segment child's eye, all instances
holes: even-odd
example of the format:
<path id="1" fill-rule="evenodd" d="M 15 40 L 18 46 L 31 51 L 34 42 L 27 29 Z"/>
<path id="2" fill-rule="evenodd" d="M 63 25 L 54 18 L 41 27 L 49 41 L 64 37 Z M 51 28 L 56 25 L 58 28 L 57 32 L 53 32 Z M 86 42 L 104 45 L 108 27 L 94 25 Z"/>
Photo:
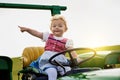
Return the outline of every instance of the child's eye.
<path id="1" fill-rule="evenodd" d="M 56 27 L 54 24 L 52 27 Z"/>
<path id="2" fill-rule="evenodd" d="M 62 27 L 62 25 L 59 25 L 59 27 Z"/>

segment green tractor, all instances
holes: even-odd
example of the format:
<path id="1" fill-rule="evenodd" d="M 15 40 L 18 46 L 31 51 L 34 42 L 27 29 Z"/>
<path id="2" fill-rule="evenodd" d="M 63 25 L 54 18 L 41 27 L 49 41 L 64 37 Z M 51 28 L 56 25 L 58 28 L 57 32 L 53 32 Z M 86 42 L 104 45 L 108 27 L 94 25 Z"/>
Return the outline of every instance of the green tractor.
<path id="1" fill-rule="evenodd" d="M 87 48 L 75 48 L 73 49 L 64 51 L 51 57 L 49 60 L 50 63 L 57 66 L 61 66 L 64 70 L 64 66 L 70 66 L 72 68 L 70 72 L 69 70 L 65 75 L 62 76 L 58 75 L 58 80 L 119 80 L 120 78 L 120 51 L 113 50 L 113 51 L 96 51 L 95 49 Z M 23 62 L 23 70 L 20 71 L 19 74 L 21 73 L 23 74 L 22 79 L 23 77 L 23 80 L 26 78 L 26 75 L 29 75 L 29 78 L 37 80 L 47 80 L 47 75 L 38 72 L 37 68 L 27 66 L 31 64 L 31 60 L 33 62 L 35 59 L 35 64 L 37 64 L 37 57 L 41 55 L 44 51 L 44 48 L 42 47 L 28 47 L 26 48 L 25 48 L 22 54 Z M 55 57 L 61 55 L 64 54 L 68 59 L 70 63 L 61 63 L 57 61 L 55 61 Z M 80 60 L 81 58 L 82 60 L 81 62 L 77 62 L 76 59 L 74 59 L 70 53 L 72 51 L 76 51 L 76 52 L 79 56 Z M 30 70 L 31 74 L 25 72 L 29 72 Z M 32 74 L 35 73 L 36 75 Z"/>

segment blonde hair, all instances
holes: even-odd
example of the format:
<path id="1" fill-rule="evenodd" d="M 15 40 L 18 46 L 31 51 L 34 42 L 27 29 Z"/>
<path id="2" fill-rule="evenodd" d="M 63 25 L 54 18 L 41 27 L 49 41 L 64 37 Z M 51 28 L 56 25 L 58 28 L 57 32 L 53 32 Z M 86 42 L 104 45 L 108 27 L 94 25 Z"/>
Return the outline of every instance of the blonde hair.
<path id="1" fill-rule="evenodd" d="M 67 25 L 65 18 L 61 15 L 59 14 L 57 14 L 53 16 L 52 15 L 51 22 L 52 25 L 52 21 L 55 20 L 62 19 L 60 20 L 64 21 L 65 26 L 65 30 L 66 32 L 68 28 Z M 51 25 L 50 28 L 51 30 Z"/>

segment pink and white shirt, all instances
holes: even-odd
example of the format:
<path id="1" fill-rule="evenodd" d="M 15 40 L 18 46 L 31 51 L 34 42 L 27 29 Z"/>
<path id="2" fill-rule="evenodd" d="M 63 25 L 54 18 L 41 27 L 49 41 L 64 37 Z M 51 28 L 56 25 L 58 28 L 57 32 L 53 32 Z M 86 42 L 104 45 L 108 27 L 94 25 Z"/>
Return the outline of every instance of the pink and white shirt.
<path id="1" fill-rule="evenodd" d="M 57 37 L 52 34 L 51 34 L 47 32 L 43 33 L 43 41 L 47 42 L 46 43 L 45 48 L 45 50 L 49 51 L 60 52 L 67 49 L 67 48 L 72 47 L 73 47 L 73 41 L 69 39 L 61 37 Z"/>

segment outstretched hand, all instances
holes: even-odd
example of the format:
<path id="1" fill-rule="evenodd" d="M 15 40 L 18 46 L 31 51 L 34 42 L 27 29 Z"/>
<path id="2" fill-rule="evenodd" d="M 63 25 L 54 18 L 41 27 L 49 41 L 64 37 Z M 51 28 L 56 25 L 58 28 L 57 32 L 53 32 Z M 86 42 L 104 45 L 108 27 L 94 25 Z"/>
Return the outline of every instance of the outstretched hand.
<path id="1" fill-rule="evenodd" d="M 23 32 L 27 31 L 27 28 L 26 27 L 18 26 L 19 27 L 21 32 Z"/>

